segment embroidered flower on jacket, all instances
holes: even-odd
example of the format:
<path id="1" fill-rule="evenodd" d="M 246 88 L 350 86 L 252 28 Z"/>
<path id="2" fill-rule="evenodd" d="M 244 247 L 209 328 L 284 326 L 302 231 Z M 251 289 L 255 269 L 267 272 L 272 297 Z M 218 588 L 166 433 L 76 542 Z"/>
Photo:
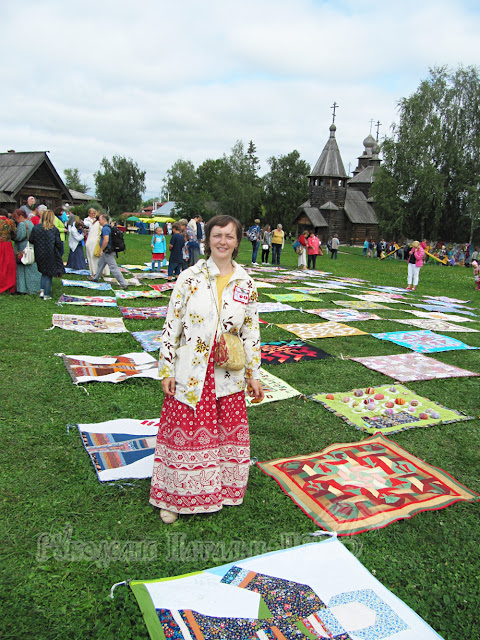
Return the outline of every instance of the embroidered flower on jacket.
<path id="1" fill-rule="evenodd" d="M 188 386 L 190 387 L 194 387 L 198 385 L 199 384 L 199 380 L 193 376 L 191 376 L 188 381 Z"/>
<path id="2" fill-rule="evenodd" d="M 190 404 L 195 406 L 198 402 L 199 400 L 198 395 L 195 391 L 191 390 L 192 391 L 187 392 L 185 397 Z"/>
<path id="3" fill-rule="evenodd" d="M 197 337 L 197 344 L 194 350 L 198 353 L 208 353 L 209 347 L 207 343 L 203 341 L 200 337 Z"/>

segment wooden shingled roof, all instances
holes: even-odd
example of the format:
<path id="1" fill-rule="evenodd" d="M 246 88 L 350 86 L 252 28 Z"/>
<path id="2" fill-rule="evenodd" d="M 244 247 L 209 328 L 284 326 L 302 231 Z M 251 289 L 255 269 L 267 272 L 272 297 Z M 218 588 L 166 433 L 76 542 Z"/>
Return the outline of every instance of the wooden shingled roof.
<path id="1" fill-rule="evenodd" d="M 374 211 L 363 192 L 351 189 L 347 189 L 344 210 L 351 223 L 356 224 L 368 224 L 370 225 L 379 224 Z"/>
<path id="2" fill-rule="evenodd" d="M 295 220 L 294 223 L 304 214 L 306 215 L 314 227 L 328 227 L 328 224 L 318 208 L 316 207 L 312 207 L 310 201 L 308 200 L 299 207 L 300 211 Z"/>
<path id="3" fill-rule="evenodd" d="M 72 200 L 68 189 L 63 182 L 55 169 L 46 152 L 41 152 L 20 152 L 0 153 L 0 201 L 9 202 L 15 202 L 15 196 L 24 186 L 28 186 L 28 181 L 44 162 L 53 181 L 67 202 Z"/>
<path id="4" fill-rule="evenodd" d="M 330 127 L 330 136 L 310 176 L 311 177 L 322 177 L 347 178 L 348 176 L 345 170 L 336 139 L 335 137 L 336 125 L 332 124 Z"/>

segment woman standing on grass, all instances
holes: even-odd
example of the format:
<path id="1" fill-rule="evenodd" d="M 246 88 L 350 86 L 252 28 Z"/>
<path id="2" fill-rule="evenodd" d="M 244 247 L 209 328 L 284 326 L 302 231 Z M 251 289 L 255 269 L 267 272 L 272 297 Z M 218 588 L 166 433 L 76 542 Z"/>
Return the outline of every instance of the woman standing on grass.
<path id="1" fill-rule="evenodd" d="M 407 291 L 414 290 L 418 284 L 419 278 L 419 273 L 420 269 L 423 265 L 423 259 L 425 252 L 423 246 L 418 241 L 414 241 L 408 255 L 408 268 Z"/>
<path id="2" fill-rule="evenodd" d="M 285 233 L 284 232 L 281 224 L 278 224 L 276 229 L 273 231 L 271 240 L 272 254 L 272 265 L 280 265 L 280 258 L 281 252 L 284 246 Z"/>
<path id="3" fill-rule="evenodd" d="M 269 254 L 271 246 L 271 240 L 272 234 L 270 225 L 266 225 L 263 230 L 261 239 L 262 247 L 262 264 L 268 264 Z"/>
<path id="4" fill-rule="evenodd" d="M 16 286 L 16 266 L 15 255 L 13 250 L 12 241 L 15 237 L 15 223 L 7 217 L 7 211 L 0 208 L 0 294 L 5 292 L 14 293 Z"/>
<path id="5" fill-rule="evenodd" d="M 165 397 L 160 419 L 149 502 L 159 508 L 163 523 L 173 523 L 180 514 L 208 513 L 220 510 L 224 505 L 241 505 L 246 489 L 250 458 L 248 425 L 244 391 L 246 383 L 249 395 L 261 402 L 263 391 L 258 375 L 260 364 L 260 339 L 257 308 L 258 295 L 253 281 L 241 266 L 234 261 L 242 238 L 242 225 L 232 216 L 222 215 L 213 218 L 205 225 L 205 254 L 208 260 L 201 260 L 180 274 L 171 296 L 160 349 L 159 372 Z M 216 366 L 214 359 L 214 347 L 221 334 L 227 332 L 239 337 L 245 353 L 246 366 L 237 372 Z"/>
<path id="6" fill-rule="evenodd" d="M 35 260 L 39 272 L 41 273 L 40 296 L 47 300 L 51 299 L 52 283 L 53 277 L 64 273 L 64 267 L 62 257 L 62 252 L 63 246 L 60 238 L 60 234 L 54 223 L 55 213 L 50 210 L 46 210 L 42 215 L 41 223 L 35 226 L 30 235 L 30 242 L 33 244 L 35 252 Z"/>
<path id="7" fill-rule="evenodd" d="M 307 240 L 308 269 L 316 270 L 316 259 L 320 252 L 320 242 L 318 238 L 312 229 Z"/>
<path id="8" fill-rule="evenodd" d="M 82 270 L 86 269 L 86 262 L 82 242 L 84 238 L 83 224 L 79 217 L 76 217 L 75 223 L 71 225 L 68 229 L 69 236 L 68 241 L 70 251 L 68 256 L 67 267 L 76 270 Z"/>
<path id="9" fill-rule="evenodd" d="M 23 294 L 37 294 L 40 290 L 41 275 L 35 262 L 26 266 L 20 261 L 34 226 L 32 222 L 27 219 L 27 215 L 22 209 L 18 209 L 13 212 L 14 219 L 17 224 L 15 243 L 15 252 L 17 259 L 16 284 L 16 292 Z"/>
<path id="10" fill-rule="evenodd" d="M 297 267 L 302 270 L 306 269 L 307 263 L 306 255 L 307 251 L 307 242 L 309 233 L 308 230 L 304 230 L 298 239 L 299 243 L 301 246 L 301 251 L 299 246 L 297 250 L 298 255 L 298 260 Z"/>

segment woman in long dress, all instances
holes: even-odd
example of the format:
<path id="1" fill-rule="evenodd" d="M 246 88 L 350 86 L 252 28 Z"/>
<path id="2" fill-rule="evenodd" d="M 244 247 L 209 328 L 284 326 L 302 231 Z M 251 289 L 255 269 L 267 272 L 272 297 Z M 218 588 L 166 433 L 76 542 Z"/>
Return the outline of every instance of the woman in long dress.
<path id="1" fill-rule="evenodd" d="M 13 212 L 14 219 L 17 224 L 17 228 L 15 242 L 15 253 L 17 257 L 16 288 L 17 293 L 28 294 L 39 294 L 41 287 L 41 275 L 37 267 L 36 261 L 28 265 L 24 265 L 20 260 L 34 226 L 32 222 L 27 219 L 27 215 L 22 209 L 18 209 Z"/>
<path id="2" fill-rule="evenodd" d="M 242 238 L 242 226 L 234 217 L 221 215 L 211 219 L 205 226 L 205 253 L 207 260 L 201 260 L 181 273 L 172 293 L 165 323 L 160 351 L 159 372 L 165 397 L 158 431 L 149 503 L 159 508 L 162 522 L 173 523 L 180 514 L 208 513 L 220 510 L 225 505 L 240 505 L 246 490 L 250 458 L 248 425 L 245 400 L 245 389 L 257 401 L 263 400 L 263 392 L 258 373 L 261 361 L 259 328 L 257 308 L 258 295 L 253 281 L 243 268 L 234 261 Z M 215 346 L 222 332 L 238 336 L 245 352 L 246 364 L 240 371 L 223 369 L 214 362 Z"/>
<path id="3" fill-rule="evenodd" d="M 69 235 L 68 240 L 69 248 L 70 250 L 66 267 L 76 270 L 84 270 L 86 267 L 85 255 L 84 255 L 82 242 L 84 238 L 83 230 L 83 224 L 77 216 L 75 223 L 68 228 Z"/>
<path id="4" fill-rule="evenodd" d="M 14 293 L 16 286 L 16 262 L 12 244 L 12 240 L 14 240 L 16 231 L 14 222 L 7 217 L 7 211 L 0 208 L 0 294 L 5 292 Z"/>
<path id="5" fill-rule="evenodd" d="M 99 256 L 95 256 L 94 252 L 100 240 L 101 226 L 98 220 L 99 212 L 91 207 L 88 212 L 88 216 L 90 220 L 93 218 L 92 213 L 94 213 L 95 221 L 90 224 L 87 237 L 85 243 L 85 251 L 91 276 L 95 277 L 97 271 Z M 108 266 L 106 266 L 103 272 L 103 276 L 109 275 L 110 271 Z"/>

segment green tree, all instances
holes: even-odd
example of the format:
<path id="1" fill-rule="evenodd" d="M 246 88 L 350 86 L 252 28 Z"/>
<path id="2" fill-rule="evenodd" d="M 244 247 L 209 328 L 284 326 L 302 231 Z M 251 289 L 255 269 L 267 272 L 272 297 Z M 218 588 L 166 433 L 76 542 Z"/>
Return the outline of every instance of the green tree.
<path id="1" fill-rule="evenodd" d="M 308 198 L 308 176 L 310 172 L 310 167 L 308 163 L 301 159 L 298 151 L 294 150 L 288 154 L 269 158 L 270 172 L 264 177 L 265 193 L 266 221 L 273 227 L 280 223 L 286 228 L 290 227 L 298 211 L 298 206 Z"/>
<path id="2" fill-rule="evenodd" d="M 197 177 L 194 164 L 189 160 L 178 159 L 167 171 L 166 176 L 163 181 L 166 189 L 169 193 L 169 198 L 177 203 L 179 210 L 183 216 L 189 218 L 193 215 L 201 212 L 203 208 L 203 204 L 199 198 L 197 187 Z"/>
<path id="3" fill-rule="evenodd" d="M 68 168 L 64 170 L 64 181 L 67 188 L 78 191 L 82 193 L 86 193 L 89 188 L 88 184 L 83 182 L 78 168 Z"/>
<path id="4" fill-rule="evenodd" d="M 142 195 L 145 191 L 145 171 L 141 171 L 137 164 L 132 160 L 115 154 L 110 162 L 105 156 L 100 163 L 100 170 L 95 175 L 96 194 L 101 200 L 103 205 L 112 216 L 117 217 L 123 212 L 128 211 L 134 212 L 140 207 L 142 200 Z"/>
<path id="5" fill-rule="evenodd" d="M 262 180 L 258 177 L 252 164 L 252 160 L 244 148 L 242 141 L 237 141 L 233 147 L 229 156 L 224 155 L 223 162 L 218 178 L 218 198 L 221 211 L 234 216 L 244 224 L 249 224 L 252 219 L 259 216 L 263 189 Z"/>
<path id="6" fill-rule="evenodd" d="M 455 72 L 444 67 L 431 70 L 428 78 L 421 82 L 415 94 L 399 101 L 399 124 L 393 127 L 392 136 L 385 139 L 383 146 L 384 164 L 372 188 L 376 211 L 386 231 L 393 230 L 408 236 L 464 240 L 479 226 L 477 205 L 480 182 L 480 76 L 478 67 L 459 67 Z"/>

